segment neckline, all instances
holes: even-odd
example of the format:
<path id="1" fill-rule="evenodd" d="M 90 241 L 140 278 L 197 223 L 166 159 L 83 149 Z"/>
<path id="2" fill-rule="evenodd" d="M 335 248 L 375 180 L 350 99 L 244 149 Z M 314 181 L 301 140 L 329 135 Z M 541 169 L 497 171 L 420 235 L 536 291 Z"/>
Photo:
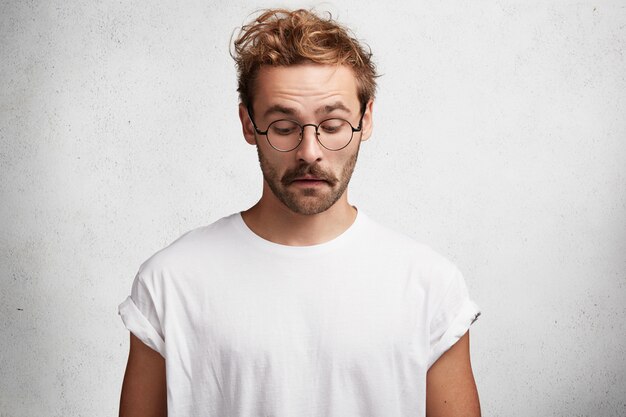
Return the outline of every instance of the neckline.
<path id="1" fill-rule="evenodd" d="M 313 245 L 299 246 L 292 246 L 273 242 L 263 238 L 250 229 L 243 219 L 240 212 L 235 213 L 231 216 L 233 224 L 239 233 L 245 238 L 247 242 L 262 250 L 277 254 L 292 256 L 308 256 L 336 249 L 341 246 L 351 239 L 354 234 L 361 228 L 366 216 L 361 210 L 357 208 L 357 214 L 355 220 L 346 230 L 336 237 L 328 241 Z"/>

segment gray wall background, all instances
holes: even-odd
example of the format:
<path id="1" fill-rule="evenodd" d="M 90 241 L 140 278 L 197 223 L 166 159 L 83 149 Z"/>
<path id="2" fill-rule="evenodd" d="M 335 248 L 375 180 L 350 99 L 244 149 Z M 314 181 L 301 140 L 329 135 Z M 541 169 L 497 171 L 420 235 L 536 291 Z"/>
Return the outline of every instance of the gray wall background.
<path id="1" fill-rule="evenodd" d="M 458 264 L 483 315 L 471 330 L 473 363 L 485 416 L 626 416 L 626 4 L 622 1 L 450 1 L 388 2 L 352 0 L 317 4 L 318 10 L 329 10 L 372 46 L 381 73 L 373 139 L 363 145 L 351 189 L 351 201 L 371 216 L 432 246 Z M 0 300 L 0 416 L 116 416 L 129 336 L 117 314 L 117 305 L 128 295 L 134 274 L 142 261 L 186 231 L 252 205 L 260 195 L 261 180 L 255 150 L 244 143 L 238 123 L 235 70 L 227 50 L 231 33 L 256 7 L 316 5 L 308 2 L 252 4 L 243 1 L 137 2 L 0 1 Z"/>

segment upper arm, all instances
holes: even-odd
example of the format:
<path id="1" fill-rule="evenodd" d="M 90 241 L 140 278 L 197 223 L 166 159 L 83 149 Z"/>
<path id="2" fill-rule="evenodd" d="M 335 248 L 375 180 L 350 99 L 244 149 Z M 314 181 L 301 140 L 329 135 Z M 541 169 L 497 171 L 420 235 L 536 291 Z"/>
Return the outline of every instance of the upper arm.
<path id="1" fill-rule="evenodd" d="M 134 335 L 130 332 L 130 351 L 122 388 L 120 403 L 120 417 L 167 417 L 167 394 L 165 368 L 165 360 L 160 354 L 144 344 Z"/>
<path id="2" fill-rule="evenodd" d="M 426 401 L 426 413 L 428 417 L 480 417 L 480 404 L 471 366 L 469 346 L 469 330 L 431 366 L 427 374 Z"/>

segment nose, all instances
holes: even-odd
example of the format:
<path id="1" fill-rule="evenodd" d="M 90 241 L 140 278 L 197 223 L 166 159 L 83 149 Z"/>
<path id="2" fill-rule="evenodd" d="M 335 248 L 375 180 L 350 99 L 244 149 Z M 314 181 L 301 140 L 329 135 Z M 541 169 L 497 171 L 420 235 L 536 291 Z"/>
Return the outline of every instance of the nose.
<path id="1" fill-rule="evenodd" d="M 320 161 L 322 159 L 323 151 L 321 146 L 317 139 L 317 134 L 316 125 L 308 124 L 303 126 L 301 142 L 296 149 L 296 155 L 298 159 L 309 164 Z"/>

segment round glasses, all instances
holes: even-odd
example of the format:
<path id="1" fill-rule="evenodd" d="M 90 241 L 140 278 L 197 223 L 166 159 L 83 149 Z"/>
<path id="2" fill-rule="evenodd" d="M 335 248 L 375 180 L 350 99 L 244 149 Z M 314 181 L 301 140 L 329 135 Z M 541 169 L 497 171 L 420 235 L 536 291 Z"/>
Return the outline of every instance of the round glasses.
<path id="1" fill-rule="evenodd" d="M 346 147 L 351 142 L 354 132 L 360 132 L 362 128 L 362 124 L 363 114 L 360 118 L 358 127 L 354 128 L 348 121 L 340 118 L 333 118 L 327 119 L 317 124 L 301 124 L 293 120 L 287 119 L 281 119 L 271 122 L 265 131 L 259 130 L 249 112 L 250 119 L 257 134 L 266 136 L 269 144 L 276 150 L 282 152 L 288 152 L 297 148 L 302 141 L 305 127 L 310 126 L 315 128 L 316 137 L 321 146 L 332 151 L 338 151 Z"/>

